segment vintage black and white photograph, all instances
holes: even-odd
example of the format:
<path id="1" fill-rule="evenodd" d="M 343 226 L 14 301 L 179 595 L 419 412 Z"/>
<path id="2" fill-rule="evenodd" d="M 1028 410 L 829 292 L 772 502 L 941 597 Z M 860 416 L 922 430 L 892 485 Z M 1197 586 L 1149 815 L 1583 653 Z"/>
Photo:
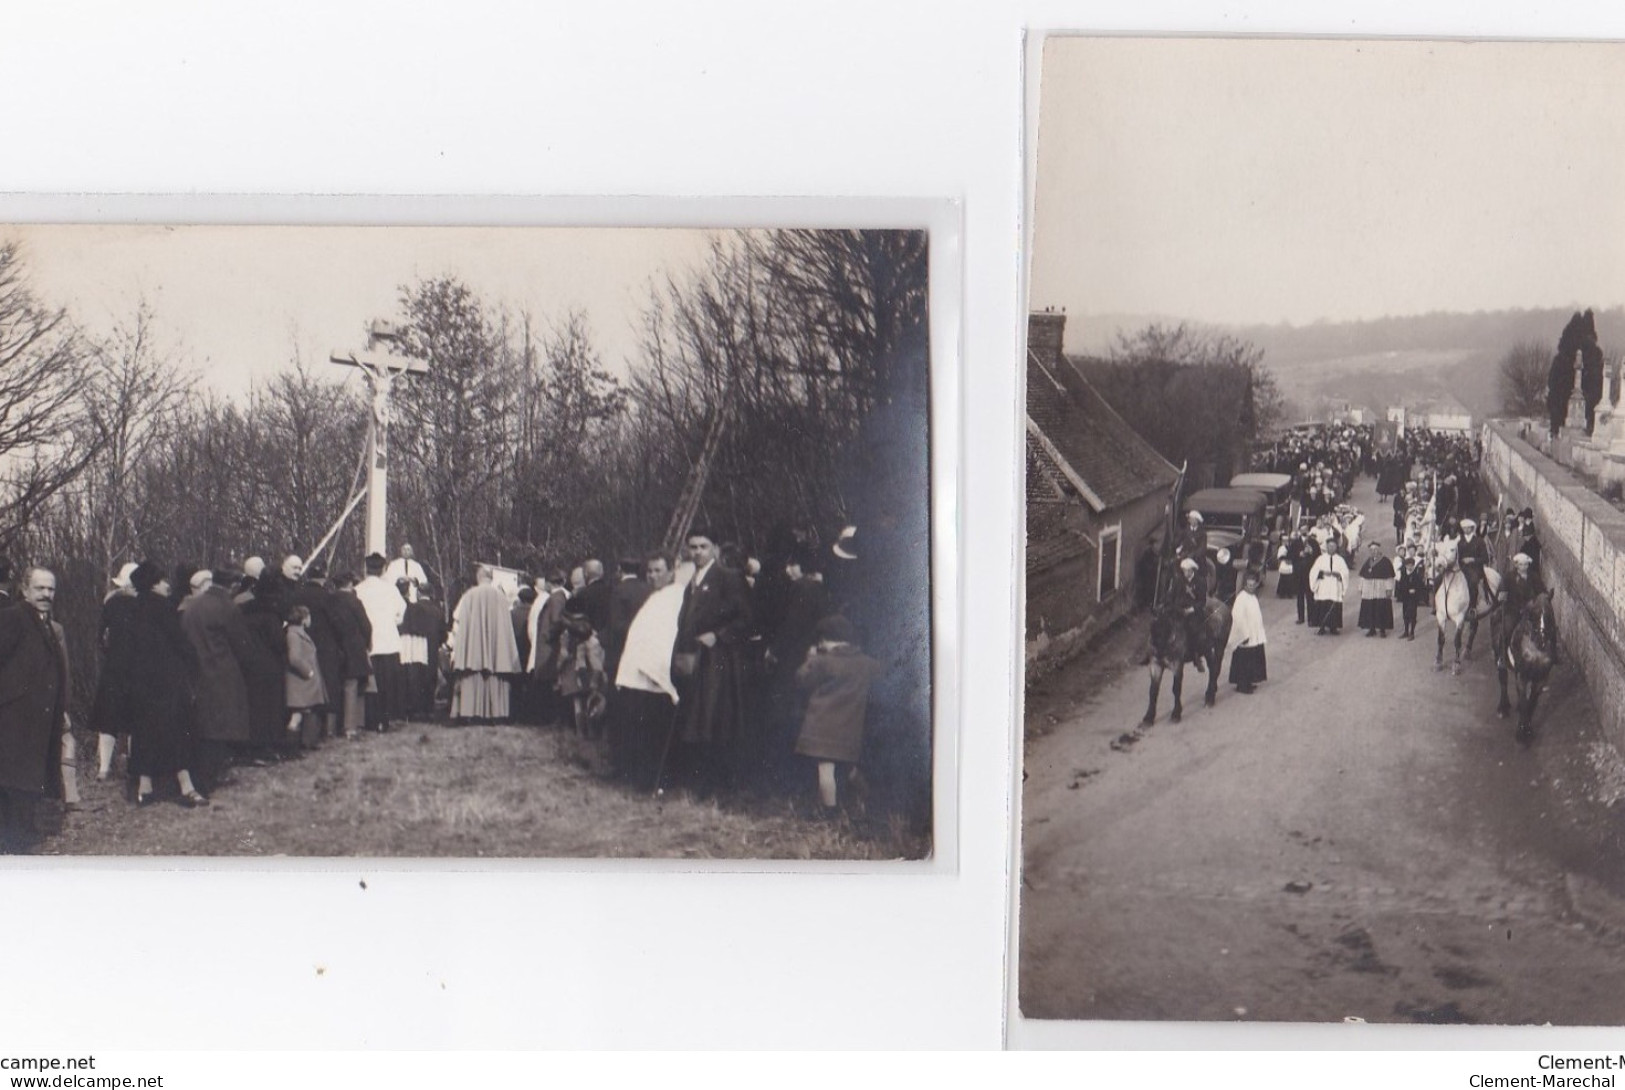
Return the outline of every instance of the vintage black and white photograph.
<path id="1" fill-rule="evenodd" d="M 932 854 L 929 233 L 926 229 L 119 225 L 0 225 L 0 716 L 0 820 L 6 852 L 36 855 L 897 860 Z"/>
<path id="2" fill-rule="evenodd" d="M 1025 1020 L 1604 1026 L 1625 1023 L 1625 417 L 1619 410 L 1625 315 L 1625 53 L 1617 43 L 1054 36 L 1043 43 L 1039 80 L 1025 366 L 1024 688 L 1015 1002 Z"/>

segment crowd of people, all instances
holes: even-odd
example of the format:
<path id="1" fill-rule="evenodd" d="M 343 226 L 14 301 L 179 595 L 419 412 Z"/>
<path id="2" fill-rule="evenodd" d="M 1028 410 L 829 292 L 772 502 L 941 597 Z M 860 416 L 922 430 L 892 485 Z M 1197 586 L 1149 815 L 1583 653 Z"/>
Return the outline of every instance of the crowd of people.
<path id="1" fill-rule="evenodd" d="M 1541 550 L 1532 508 L 1482 511 L 1478 471 L 1480 444 L 1468 436 L 1417 429 L 1380 441 L 1370 425 L 1325 425 L 1297 430 L 1257 454 L 1252 469 L 1292 474 L 1299 515 L 1272 551 L 1277 597 L 1296 601 L 1296 623 L 1311 626 L 1316 635 L 1336 636 L 1343 630 L 1345 601 L 1357 589 L 1357 625 L 1368 638 L 1415 639 L 1419 610 L 1430 607 L 1443 572 L 1437 558 L 1447 553 L 1468 582 L 1471 609 L 1479 618 L 1498 608 L 1514 613 L 1545 590 L 1540 571 Z M 1203 545 L 1199 519 L 1192 518 L 1177 547 L 1181 573 L 1169 602 L 1173 609 L 1185 615 L 1192 639 L 1198 638 L 1202 598 L 1214 593 L 1231 606 L 1230 680 L 1241 693 L 1252 693 L 1267 677 L 1263 614 L 1257 598 L 1268 575 L 1263 566 L 1249 566 L 1234 590 L 1211 583 L 1212 566 L 1199 563 Z M 1392 505 L 1395 539 L 1392 554 L 1347 495 L 1361 472 L 1375 478 L 1379 502 Z M 1484 571 L 1493 567 L 1503 578 L 1492 599 Z"/>
<path id="2" fill-rule="evenodd" d="M 907 692 L 908 659 L 927 643 L 901 637 L 865 542 L 852 526 L 820 548 L 787 533 L 769 562 L 719 542 L 704 528 L 690 533 L 680 554 L 621 559 L 612 575 L 595 557 L 497 586 L 495 568 L 481 564 L 448 612 L 438 584 L 406 544 L 394 560 L 369 554 L 359 576 L 290 555 L 271 565 L 254 556 L 232 571 L 132 561 L 114 574 L 100 613 L 101 667 L 86 725 L 97 738 L 95 778 L 112 779 L 122 739 L 130 802 L 141 807 L 163 798 L 200 808 L 233 782 L 235 768 L 298 759 L 332 739 L 350 740 L 441 717 L 449 725 L 512 723 L 568 730 L 602 755 L 607 775 L 645 793 L 681 786 L 700 794 L 805 794 L 821 816 L 861 807 L 871 781 L 920 758 L 895 751 L 918 741 L 920 692 Z M 56 576 L 46 568 L 29 568 L 18 582 L 20 604 L 0 590 L 0 822 L 5 850 L 26 850 L 38 840 L 36 813 L 46 798 L 79 804 L 65 637 L 52 615 Z"/>

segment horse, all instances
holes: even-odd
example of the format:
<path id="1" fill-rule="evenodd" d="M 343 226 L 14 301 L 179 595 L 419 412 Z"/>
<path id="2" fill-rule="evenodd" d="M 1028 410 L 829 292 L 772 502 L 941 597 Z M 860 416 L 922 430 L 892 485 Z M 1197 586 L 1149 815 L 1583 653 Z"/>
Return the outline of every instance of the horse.
<path id="1" fill-rule="evenodd" d="M 1455 656 L 1452 666 L 1452 675 L 1460 675 L 1463 657 L 1463 631 L 1467 632 L 1465 657 L 1470 659 L 1478 628 L 1479 614 L 1470 608 L 1471 597 L 1467 578 L 1457 564 L 1457 545 L 1455 540 L 1448 538 L 1435 543 L 1433 556 L 1436 567 L 1441 572 L 1433 600 L 1438 632 L 1435 669 L 1442 671 L 1446 626 L 1452 625 Z M 1502 578 L 1493 568 L 1485 567 L 1484 574 L 1491 596 L 1499 593 Z"/>
<path id="2" fill-rule="evenodd" d="M 1520 744 L 1527 745 L 1533 741 L 1532 722 L 1535 706 L 1555 663 L 1557 631 L 1551 605 L 1551 591 L 1543 591 L 1530 600 L 1517 617 L 1499 614 L 1492 623 L 1500 696 L 1497 715 L 1504 719 L 1511 708 L 1507 685 L 1509 667 L 1515 675 L 1518 700 L 1518 723 L 1515 737 Z"/>
<path id="3" fill-rule="evenodd" d="M 1152 619 L 1149 694 L 1148 705 L 1143 724 L 1148 725 L 1154 723 L 1163 674 L 1169 667 L 1173 668 L 1171 721 L 1178 722 L 1182 719 L 1182 682 L 1185 663 L 1201 658 L 1209 677 L 1203 705 L 1210 708 L 1215 704 L 1221 667 L 1232 626 L 1232 616 L 1229 607 L 1215 597 L 1207 597 L 1203 629 L 1205 645 L 1193 648 L 1188 645 L 1188 635 L 1183 619 L 1166 609 L 1155 612 Z"/>

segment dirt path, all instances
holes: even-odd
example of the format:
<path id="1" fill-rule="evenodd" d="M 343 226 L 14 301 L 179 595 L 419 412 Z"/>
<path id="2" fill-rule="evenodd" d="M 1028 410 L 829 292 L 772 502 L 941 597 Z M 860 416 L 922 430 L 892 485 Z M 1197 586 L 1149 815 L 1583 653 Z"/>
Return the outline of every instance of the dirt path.
<path id="1" fill-rule="evenodd" d="M 1271 680 L 1249 697 L 1224 684 L 1214 710 L 1188 701 L 1184 723 L 1170 724 L 1165 691 L 1158 722 L 1126 746 L 1146 706 L 1146 672 L 1136 669 L 1111 681 L 1026 746 L 1019 983 L 1021 1008 L 1028 1017 L 1124 1019 L 1620 1024 L 1625 1014 L 1625 812 L 1609 804 L 1620 789 L 1618 763 L 1603 746 L 1583 684 L 1572 668 L 1561 669 L 1537 716 L 1538 741 L 1530 750 L 1514 744 L 1511 723 L 1495 718 L 1496 686 L 1486 647 L 1458 678 L 1432 669 L 1434 624 L 1424 608 L 1416 641 L 1368 639 L 1353 625 L 1358 593 L 1351 590 L 1343 635 L 1321 638 L 1294 622 L 1293 603 L 1274 598 L 1272 578 L 1263 598 Z M 1386 544 L 1393 541 L 1367 478 L 1353 496 Z"/>

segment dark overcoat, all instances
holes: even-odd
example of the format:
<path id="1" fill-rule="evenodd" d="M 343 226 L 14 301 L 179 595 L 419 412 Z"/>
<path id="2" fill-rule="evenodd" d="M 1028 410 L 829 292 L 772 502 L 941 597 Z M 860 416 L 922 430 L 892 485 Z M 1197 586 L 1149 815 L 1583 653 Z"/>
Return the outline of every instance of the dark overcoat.
<path id="1" fill-rule="evenodd" d="M 110 684 L 111 676 L 106 667 L 107 657 L 118 632 L 127 624 L 135 609 L 136 594 L 119 591 L 110 595 L 104 600 L 101 613 L 99 643 L 103 664 L 90 714 L 89 728 L 97 732 L 112 735 L 123 733 L 126 728 L 118 722 L 115 713 L 117 698 Z"/>
<path id="2" fill-rule="evenodd" d="M 680 711 L 685 742 L 727 744 L 743 741 L 748 733 L 747 698 L 743 652 L 752 631 L 752 621 L 746 584 L 740 574 L 713 562 L 698 585 L 691 581 L 685 589 L 673 655 L 698 654 L 697 666 L 693 674 L 680 682 Z M 716 636 L 716 643 L 707 649 L 697 639 L 708 632 Z"/>
<path id="3" fill-rule="evenodd" d="M 69 686 L 68 666 L 61 626 L 43 618 L 31 606 L 0 610 L 0 788 L 60 797 L 61 745 Z"/>
<path id="4" fill-rule="evenodd" d="M 351 590 L 330 592 L 329 609 L 339 639 L 341 662 L 339 677 L 344 680 L 364 680 L 371 676 L 370 644 L 371 640 L 371 625 L 364 606 Z"/>
<path id="5" fill-rule="evenodd" d="M 284 600 L 280 591 L 260 589 L 252 600 L 244 603 L 240 608 L 253 650 L 244 670 L 248 694 L 250 741 L 260 745 L 276 745 L 285 741 L 285 704 L 286 642 L 283 609 Z"/>
<path id="6" fill-rule="evenodd" d="M 138 595 L 127 623 L 114 633 L 106 667 L 115 696 L 116 721 L 131 735 L 129 769 L 132 775 L 160 776 L 192 767 L 192 688 L 196 667 L 193 650 L 183 631 L 174 605 L 169 598 L 148 592 Z"/>
<path id="7" fill-rule="evenodd" d="M 194 690 L 195 736 L 200 739 L 243 744 L 250 739 L 249 704 L 245 673 L 256 652 L 242 618 L 224 587 L 211 586 L 208 590 L 188 598 L 180 612 L 180 624 L 193 649 L 198 669 Z"/>

